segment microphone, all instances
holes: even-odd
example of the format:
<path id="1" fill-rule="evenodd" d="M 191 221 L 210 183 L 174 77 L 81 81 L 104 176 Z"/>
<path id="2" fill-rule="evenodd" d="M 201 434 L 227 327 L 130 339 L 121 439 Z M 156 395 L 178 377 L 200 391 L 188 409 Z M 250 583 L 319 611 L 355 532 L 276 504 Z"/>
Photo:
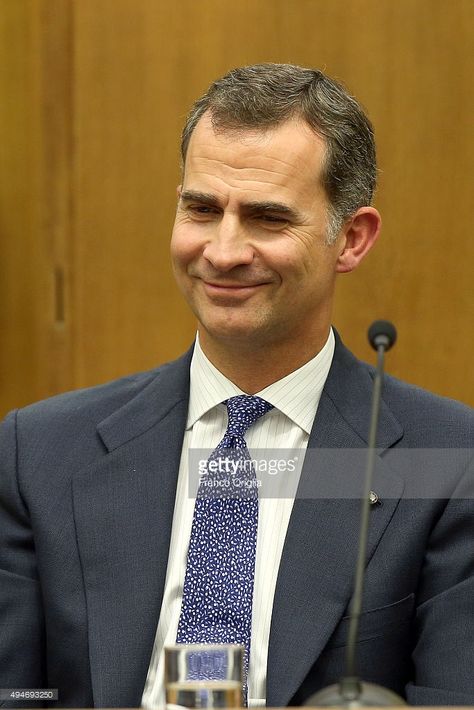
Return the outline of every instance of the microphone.
<path id="1" fill-rule="evenodd" d="M 372 394 L 372 405 L 368 444 L 366 472 L 362 502 L 358 551 L 354 582 L 354 589 L 351 603 L 347 645 L 346 650 L 346 672 L 339 682 L 316 692 L 305 701 L 304 706 L 323 707 L 381 707 L 406 705 L 405 701 L 391 690 L 378 685 L 362 681 L 358 678 L 356 670 L 356 649 L 359 621 L 361 611 L 367 551 L 367 544 L 370 510 L 370 498 L 375 462 L 375 450 L 383 379 L 384 359 L 385 352 L 391 348 L 396 340 L 396 329 L 390 321 L 378 320 L 371 325 L 368 331 L 368 338 L 371 345 L 377 352 L 377 365 Z"/>
<path id="2" fill-rule="evenodd" d="M 377 320 L 371 324 L 368 330 L 368 338 L 370 343 L 374 350 L 378 350 L 379 346 L 383 346 L 385 351 L 387 351 L 395 344 L 397 336 L 396 330 L 394 326 L 391 322 L 384 320 Z"/>

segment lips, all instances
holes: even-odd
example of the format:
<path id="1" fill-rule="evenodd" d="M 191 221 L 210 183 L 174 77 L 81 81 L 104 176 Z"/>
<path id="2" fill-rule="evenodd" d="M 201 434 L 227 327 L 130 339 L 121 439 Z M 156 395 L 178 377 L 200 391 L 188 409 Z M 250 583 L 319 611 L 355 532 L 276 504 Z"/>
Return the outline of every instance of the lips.
<path id="1" fill-rule="evenodd" d="M 245 298 L 251 295 L 266 284 L 261 282 L 252 284 L 229 282 L 223 283 L 206 281 L 202 281 L 206 294 L 211 298 L 225 298 L 229 299 Z"/>
<path id="2" fill-rule="evenodd" d="M 264 284 L 258 283 L 217 283 L 213 282 L 205 281 L 206 286 L 209 286 L 214 288 L 229 289 L 231 290 L 236 289 L 251 288 Z"/>

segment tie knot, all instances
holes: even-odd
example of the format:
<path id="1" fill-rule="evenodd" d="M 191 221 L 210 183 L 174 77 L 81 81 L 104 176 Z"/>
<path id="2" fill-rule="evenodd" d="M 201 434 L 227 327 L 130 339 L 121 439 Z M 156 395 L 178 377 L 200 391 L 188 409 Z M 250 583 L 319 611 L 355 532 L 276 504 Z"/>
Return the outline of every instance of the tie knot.
<path id="1" fill-rule="evenodd" d="M 259 397 L 254 395 L 239 395 L 226 400 L 228 416 L 228 421 L 227 434 L 241 436 L 243 437 L 248 428 L 267 412 L 273 408 L 271 404 Z"/>

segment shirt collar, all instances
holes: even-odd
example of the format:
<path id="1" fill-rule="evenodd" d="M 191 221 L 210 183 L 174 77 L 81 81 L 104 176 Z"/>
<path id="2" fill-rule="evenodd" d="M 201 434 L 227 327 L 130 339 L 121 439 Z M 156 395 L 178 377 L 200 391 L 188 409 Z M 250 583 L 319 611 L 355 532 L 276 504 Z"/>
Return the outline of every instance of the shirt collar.
<path id="1" fill-rule="evenodd" d="M 263 398 L 288 417 L 309 435 L 322 392 L 333 358 L 335 343 L 334 333 L 331 327 L 326 343 L 318 354 L 303 366 L 265 388 L 256 394 Z M 188 411 L 187 428 L 189 429 L 207 412 L 227 399 L 244 393 L 212 364 L 201 349 L 198 334 L 190 367 L 190 395 Z"/>

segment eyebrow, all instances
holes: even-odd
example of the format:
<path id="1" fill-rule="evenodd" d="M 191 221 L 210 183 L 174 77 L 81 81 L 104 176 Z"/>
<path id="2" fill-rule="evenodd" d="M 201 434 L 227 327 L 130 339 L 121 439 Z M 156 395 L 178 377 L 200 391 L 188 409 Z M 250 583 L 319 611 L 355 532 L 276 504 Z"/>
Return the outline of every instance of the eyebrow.
<path id="1" fill-rule="evenodd" d="M 206 193 L 198 191 L 190 190 L 181 191 L 180 200 L 184 202 L 189 202 L 194 201 L 209 205 L 210 206 L 219 207 L 219 203 L 216 197 L 210 193 Z"/>
<path id="2" fill-rule="evenodd" d="M 252 201 L 244 203 L 242 207 L 244 211 L 255 213 L 260 212 L 277 213 L 286 216 L 289 220 L 297 222 L 302 222 L 303 218 L 300 212 L 289 206 L 283 203 L 265 200 L 263 201 Z M 220 208 L 219 200 L 212 194 L 199 191 L 189 190 L 184 190 L 181 194 L 180 199 L 184 202 L 190 202 L 195 201 L 213 207 Z"/>

